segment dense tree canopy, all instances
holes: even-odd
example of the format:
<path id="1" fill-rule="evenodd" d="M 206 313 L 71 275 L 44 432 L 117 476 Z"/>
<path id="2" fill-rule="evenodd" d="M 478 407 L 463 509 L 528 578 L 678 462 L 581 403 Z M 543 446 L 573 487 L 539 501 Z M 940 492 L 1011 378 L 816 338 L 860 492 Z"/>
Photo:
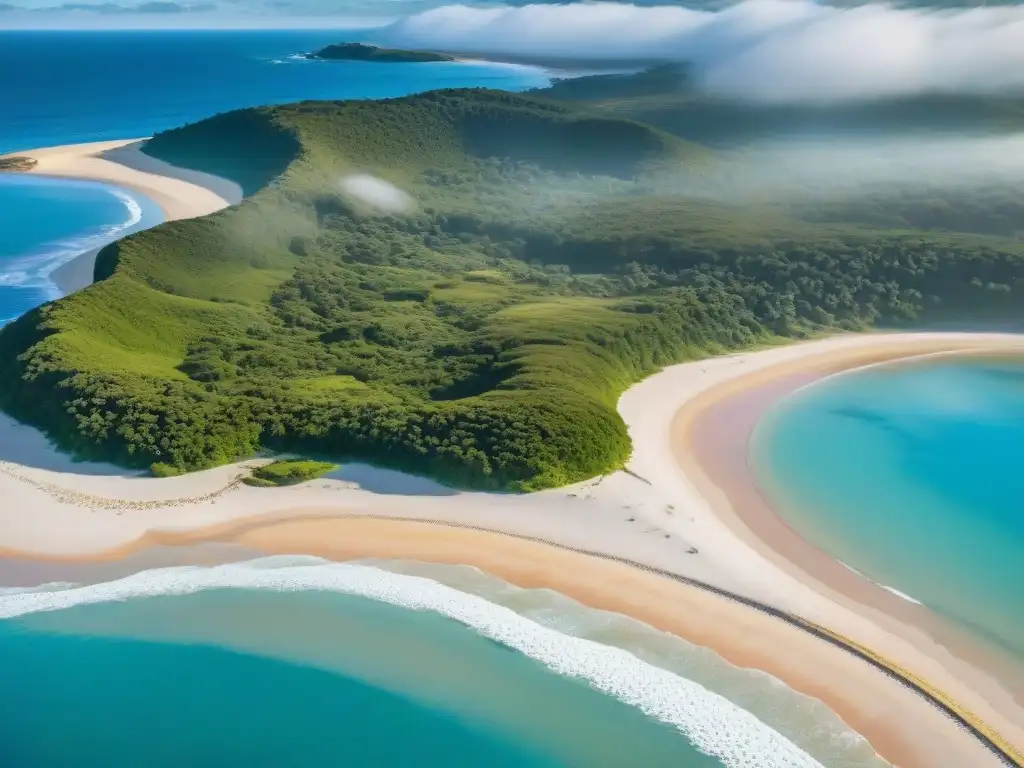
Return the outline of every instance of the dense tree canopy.
<path id="1" fill-rule="evenodd" d="M 147 150 L 171 162 L 238 179 L 250 195 L 241 205 L 202 219 L 165 224 L 106 247 L 97 262 L 97 284 L 30 313 L 0 332 L 0 405 L 80 454 L 169 472 L 213 466 L 270 447 L 337 457 L 357 457 L 434 475 L 456 484 L 527 490 L 575 481 L 622 465 L 631 449 L 615 400 L 627 385 L 666 364 L 773 339 L 870 324 L 1014 311 L 1024 290 L 1024 248 L 1017 237 L 1018 210 L 907 201 L 903 207 L 873 200 L 727 204 L 693 190 L 723 161 L 706 149 L 642 123 L 529 97 L 475 90 L 439 92 L 383 102 L 309 103 L 232 113 L 156 137 Z M 400 190 L 386 205 L 347 181 L 371 177 L 376 188 Z"/>

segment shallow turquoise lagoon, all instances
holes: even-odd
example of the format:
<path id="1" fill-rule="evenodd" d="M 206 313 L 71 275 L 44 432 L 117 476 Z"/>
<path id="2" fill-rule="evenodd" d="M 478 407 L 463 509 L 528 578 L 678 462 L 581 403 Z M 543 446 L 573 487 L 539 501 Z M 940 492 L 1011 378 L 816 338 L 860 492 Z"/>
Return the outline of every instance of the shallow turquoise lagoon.
<path id="1" fill-rule="evenodd" d="M 873 367 L 828 378 L 793 394 L 765 417 L 756 430 L 751 444 L 751 463 L 759 481 L 780 514 L 804 537 L 871 579 L 921 603 L 1024 659 L 1024 613 L 1021 590 L 1024 581 L 1024 360 L 947 356 L 918 362 Z"/>

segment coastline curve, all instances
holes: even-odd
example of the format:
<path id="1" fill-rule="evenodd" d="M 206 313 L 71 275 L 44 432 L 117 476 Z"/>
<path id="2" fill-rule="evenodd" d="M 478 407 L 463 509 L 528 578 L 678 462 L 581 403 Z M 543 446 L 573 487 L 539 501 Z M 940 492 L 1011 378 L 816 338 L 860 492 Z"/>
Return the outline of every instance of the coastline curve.
<path id="1" fill-rule="evenodd" d="M 329 514 L 292 515 L 274 520 L 240 521 L 235 524 L 206 531 L 152 533 L 108 553 L 96 553 L 90 559 L 119 559 L 130 553 L 157 546 L 180 546 L 200 541 L 247 542 L 246 534 L 263 531 L 278 525 L 290 526 L 297 524 L 360 521 L 475 532 L 520 541 L 624 566 L 727 601 L 782 623 L 831 646 L 868 665 L 921 698 L 977 741 L 1004 765 L 1013 768 L 1024 766 L 1024 755 L 992 728 L 943 692 L 882 656 L 844 636 L 782 609 L 679 573 L 615 555 L 571 546 L 546 539 L 487 527 L 438 519 L 362 514 L 333 513 Z M 273 554 L 289 554 L 287 547 L 277 551 L 257 545 L 256 549 Z M 13 555 L 0 551 L 0 557 Z"/>
<path id="2" fill-rule="evenodd" d="M 146 137 L 120 140 L 65 145 L 28 150 L 0 156 L 0 164 L 16 159 L 25 161 L 10 170 L 32 176 L 100 182 L 143 195 L 158 206 L 165 221 L 194 218 L 210 214 L 241 201 L 243 191 L 234 182 L 207 174 L 177 167 L 149 156 L 142 151 Z M 100 248 L 93 248 L 62 264 L 49 277 L 64 294 L 72 293 L 93 283 L 93 266 Z"/>

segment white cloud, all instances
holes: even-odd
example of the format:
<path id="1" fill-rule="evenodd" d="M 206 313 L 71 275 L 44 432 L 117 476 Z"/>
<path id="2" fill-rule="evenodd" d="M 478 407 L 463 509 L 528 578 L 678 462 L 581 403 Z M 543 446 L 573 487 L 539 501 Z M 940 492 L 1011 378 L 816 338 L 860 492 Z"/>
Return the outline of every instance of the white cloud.
<path id="1" fill-rule="evenodd" d="M 341 190 L 379 212 L 394 214 L 405 212 L 414 206 L 414 201 L 408 194 L 386 181 L 368 174 L 353 174 L 342 179 L 339 183 Z"/>
<path id="2" fill-rule="evenodd" d="M 1024 5 L 945 10 L 897 8 L 890 5 L 870 4 L 852 8 L 827 7 L 805 0 L 748 0 L 720 10 L 706 11 L 670 6 L 643 7 L 613 3 L 583 3 L 492 8 L 445 6 L 405 18 L 381 30 L 377 37 L 384 44 L 501 55 L 620 59 L 655 58 L 693 62 L 703 87 L 727 96 L 774 101 L 839 101 L 927 92 L 973 92 L 1024 91 Z"/>
<path id="3" fill-rule="evenodd" d="M 706 194 L 726 200 L 832 198 L 928 187 L 947 189 L 989 189 L 1003 185 L 1019 185 L 1024 179 L 1024 134 L 1017 133 L 1003 136 L 931 137 L 924 135 L 901 137 L 877 135 L 861 138 L 804 139 L 756 143 L 749 146 L 735 164 L 722 166 L 721 175 L 708 179 L 714 184 L 686 191 Z"/>

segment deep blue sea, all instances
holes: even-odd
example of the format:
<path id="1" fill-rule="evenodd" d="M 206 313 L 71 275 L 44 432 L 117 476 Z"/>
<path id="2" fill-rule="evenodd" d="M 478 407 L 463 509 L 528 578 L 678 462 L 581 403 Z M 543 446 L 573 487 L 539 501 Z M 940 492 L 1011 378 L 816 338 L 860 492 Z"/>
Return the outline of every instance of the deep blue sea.
<path id="1" fill-rule="evenodd" d="M 4 93 L 3 119 L 0 123 L 0 153 L 61 144 L 139 137 L 236 108 L 313 99 L 388 98 L 436 88 L 477 86 L 516 90 L 545 85 L 550 81 L 540 69 L 510 65 L 463 63 L 385 64 L 307 61 L 295 57 L 333 42 L 372 39 L 372 30 L 334 31 L 152 31 L 34 32 L 0 31 L 0 92 Z"/>
<path id="2" fill-rule="evenodd" d="M 751 442 L 751 464 L 777 510 L 804 537 L 869 578 L 899 592 L 1010 651 L 1019 659 L 1024 658 L 1024 613 L 1021 594 L 1024 571 L 1024 360 L 943 357 L 924 362 L 878 366 L 828 378 L 795 393 L 762 419 Z"/>
<path id="3" fill-rule="evenodd" d="M 372 39 L 371 30 L 331 31 L 192 31 L 72 32 L 0 31 L 0 93 L 4 94 L 0 123 L 0 153 L 73 143 L 140 137 L 236 108 L 309 99 L 384 98 L 444 87 L 481 86 L 517 90 L 546 85 L 549 79 L 542 70 L 520 66 L 459 63 L 391 64 L 305 61 L 297 56 L 334 41 Z M 0 324 L 58 295 L 47 275 L 63 261 L 127 232 L 123 227 L 142 211 L 141 227 L 159 223 L 159 209 L 133 192 L 74 182 L 28 183 L 21 177 L 0 175 Z"/>
<path id="4" fill-rule="evenodd" d="M 311 558 L 280 557 L 223 566 L 159 569 L 92 586 L 53 585 L 32 591 L 0 590 L 0 763 L 6 766 L 112 768 L 119 766 L 247 766 L 251 768 L 318 765 L 633 768 L 802 768 L 807 767 L 882 768 L 869 746 L 817 701 L 794 693 L 763 673 L 736 669 L 708 651 L 625 618 L 585 608 L 546 590 L 521 590 L 468 568 L 407 563 L 339 564 Z"/>

